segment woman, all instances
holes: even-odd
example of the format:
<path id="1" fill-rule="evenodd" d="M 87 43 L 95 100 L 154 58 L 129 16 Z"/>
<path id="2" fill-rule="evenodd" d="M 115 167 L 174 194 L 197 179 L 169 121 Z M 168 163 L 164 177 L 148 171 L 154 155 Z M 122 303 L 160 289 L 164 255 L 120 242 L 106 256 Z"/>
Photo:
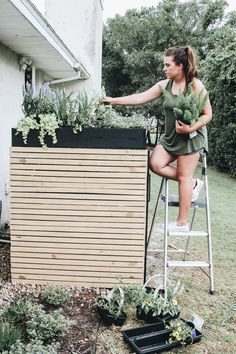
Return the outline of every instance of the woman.
<path id="1" fill-rule="evenodd" d="M 122 97 L 106 97 L 102 102 L 117 105 L 141 105 L 152 101 L 160 97 L 165 89 L 170 92 L 172 97 L 177 97 L 179 90 L 184 93 L 186 92 L 188 85 L 191 85 L 194 93 L 198 95 L 207 95 L 206 102 L 200 116 L 192 125 L 185 124 L 181 121 L 176 119 L 173 109 L 174 107 L 164 98 L 163 106 L 165 114 L 165 134 L 161 139 L 160 144 L 155 147 L 150 159 L 150 167 L 153 172 L 161 176 L 169 179 L 178 181 L 179 195 L 179 212 L 176 221 L 168 224 L 168 231 L 189 231 L 188 218 L 188 213 L 191 202 L 196 200 L 202 187 L 203 183 L 200 179 L 193 180 L 193 176 L 199 157 L 199 152 L 202 148 L 206 148 L 206 141 L 204 132 L 206 125 L 212 120 L 212 111 L 210 102 L 205 88 L 203 84 L 197 77 L 197 71 L 194 53 L 192 48 L 188 46 L 185 47 L 177 46 L 167 50 L 164 57 L 164 72 L 167 78 L 159 82 L 145 92 Z M 169 165 L 176 160 L 176 167 Z"/>

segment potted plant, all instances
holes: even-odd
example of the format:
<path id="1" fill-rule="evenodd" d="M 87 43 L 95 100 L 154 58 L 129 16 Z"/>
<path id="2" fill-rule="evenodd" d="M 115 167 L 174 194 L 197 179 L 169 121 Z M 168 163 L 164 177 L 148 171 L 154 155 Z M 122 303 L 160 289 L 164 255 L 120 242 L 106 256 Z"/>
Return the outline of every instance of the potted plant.
<path id="1" fill-rule="evenodd" d="M 124 302 L 124 292 L 122 288 L 114 288 L 112 289 L 111 289 L 107 296 L 104 296 L 98 297 L 96 301 L 97 309 L 101 319 L 105 325 L 110 325 L 114 324 L 118 326 L 122 326 L 126 320 L 127 316 L 123 310 Z"/>
<path id="2" fill-rule="evenodd" d="M 18 121 L 16 129 L 12 130 L 12 146 L 25 146 L 48 147 L 70 147 L 107 148 L 127 148 L 144 149 L 146 146 L 146 131 L 151 126 L 152 118 L 146 118 L 139 114 L 134 113 L 128 117 L 124 117 L 119 114 L 110 106 L 100 104 L 98 97 L 89 98 L 85 92 L 71 92 L 67 94 L 63 91 L 52 91 L 49 87 L 44 84 L 41 88 L 38 95 L 34 94 L 30 85 L 25 89 L 22 107 L 24 116 Z"/>
<path id="3" fill-rule="evenodd" d="M 153 278 L 152 276 L 143 286 L 143 292 L 140 298 L 140 302 L 137 306 L 137 318 L 143 320 L 147 323 L 152 323 L 160 321 L 169 321 L 178 317 L 180 313 L 181 309 L 178 303 L 177 298 L 177 294 L 181 292 L 180 281 L 175 284 L 170 284 L 167 289 L 167 297 L 164 291 L 160 286 L 154 289 L 146 287 L 147 283 Z M 155 275 L 154 277 L 158 277 L 163 275 Z"/>

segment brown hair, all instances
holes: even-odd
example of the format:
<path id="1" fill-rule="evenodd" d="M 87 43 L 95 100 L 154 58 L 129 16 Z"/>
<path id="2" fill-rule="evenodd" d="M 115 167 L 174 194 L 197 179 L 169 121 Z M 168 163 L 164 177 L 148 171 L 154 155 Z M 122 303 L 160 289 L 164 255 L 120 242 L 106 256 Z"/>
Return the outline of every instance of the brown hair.
<path id="1" fill-rule="evenodd" d="M 198 76 L 197 68 L 196 63 L 195 54 L 193 50 L 190 46 L 184 46 L 186 47 L 180 46 L 175 46 L 177 47 L 172 47 L 166 50 L 165 55 L 166 56 L 172 56 L 175 63 L 176 65 L 181 64 L 183 65 L 183 69 L 186 76 L 186 80 L 188 84 L 189 83 L 192 82 L 193 78 Z"/>

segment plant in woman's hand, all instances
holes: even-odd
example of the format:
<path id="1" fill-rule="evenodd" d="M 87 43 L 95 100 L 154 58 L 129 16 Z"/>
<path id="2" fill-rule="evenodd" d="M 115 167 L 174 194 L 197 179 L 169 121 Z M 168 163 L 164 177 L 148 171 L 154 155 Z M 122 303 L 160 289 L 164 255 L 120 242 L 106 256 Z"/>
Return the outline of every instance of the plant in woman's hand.
<path id="1" fill-rule="evenodd" d="M 197 121 L 205 105 L 207 100 L 207 95 L 203 89 L 198 93 L 193 92 L 192 86 L 190 83 L 187 88 L 186 93 L 179 91 L 178 95 L 174 96 L 167 90 L 162 88 L 162 92 L 168 102 L 172 107 L 177 120 L 181 120 L 186 124 L 192 125 Z"/>

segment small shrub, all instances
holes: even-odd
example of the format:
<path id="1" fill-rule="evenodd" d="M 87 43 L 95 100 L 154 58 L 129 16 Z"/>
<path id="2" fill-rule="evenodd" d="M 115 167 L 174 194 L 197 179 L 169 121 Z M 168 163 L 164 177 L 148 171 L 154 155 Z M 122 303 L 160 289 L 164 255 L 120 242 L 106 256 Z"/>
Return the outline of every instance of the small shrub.
<path id="1" fill-rule="evenodd" d="M 60 306 L 67 302 L 70 298 L 70 295 L 68 291 L 64 288 L 60 286 L 57 286 L 49 285 L 47 286 L 46 286 L 44 291 L 41 294 L 41 299 L 48 304 L 56 306 Z"/>
<path id="2" fill-rule="evenodd" d="M 2 313 L 2 317 L 4 320 L 16 323 L 16 324 L 27 320 L 33 316 L 41 312 L 43 307 L 44 306 L 36 303 L 33 303 L 32 300 L 26 300 L 18 298 L 12 302 L 4 309 Z"/>
<path id="3" fill-rule="evenodd" d="M 44 345 L 42 341 L 38 341 L 32 342 L 26 345 L 19 341 L 12 346 L 11 347 L 9 351 L 5 351 L 1 353 L 4 354 L 58 354 L 59 343 L 54 343 L 46 345 Z"/>
<path id="4" fill-rule="evenodd" d="M 21 337 L 21 333 L 20 329 L 16 328 L 11 324 L 8 322 L 0 322 L 0 352 L 2 353 L 3 350 L 9 350 L 12 345 L 16 343 L 16 341 L 20 339 Z"/>
<path id="5" fill-rule="evenodd" d="M 26 330 L 29 337 L 33 340 L 39 340 L 45 343 L 49 343 L 54 341 L 59 338 L 64 336 L 66 328 L 69 323 L 62 314 L 61 315 L 59 311 L 55 311 L 50 314 L 42 313 L 34 317 L 26 323 Z"/>

